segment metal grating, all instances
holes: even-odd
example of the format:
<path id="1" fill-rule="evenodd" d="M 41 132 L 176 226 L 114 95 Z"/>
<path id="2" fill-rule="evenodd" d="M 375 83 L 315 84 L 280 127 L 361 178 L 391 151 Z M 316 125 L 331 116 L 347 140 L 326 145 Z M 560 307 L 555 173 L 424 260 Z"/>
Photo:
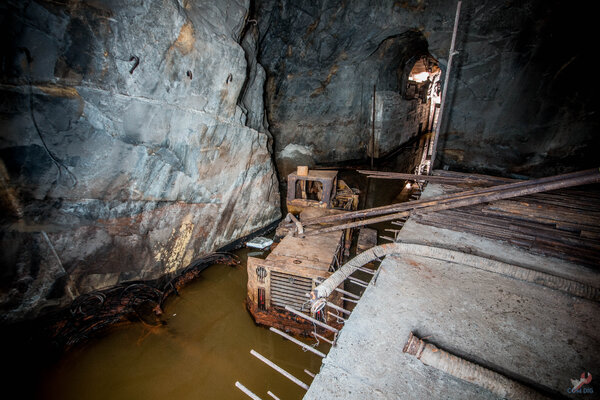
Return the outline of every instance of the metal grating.
<path id="1" fill-rule="evenodd" d="M 312 281 L 310 278 L 273 271 L 271 271 L 271 306 L 284 307 L 288 305 L 295 308 L 300 308 L 309 300 L 305 293 L 309 293 L 312 289 Z"/>

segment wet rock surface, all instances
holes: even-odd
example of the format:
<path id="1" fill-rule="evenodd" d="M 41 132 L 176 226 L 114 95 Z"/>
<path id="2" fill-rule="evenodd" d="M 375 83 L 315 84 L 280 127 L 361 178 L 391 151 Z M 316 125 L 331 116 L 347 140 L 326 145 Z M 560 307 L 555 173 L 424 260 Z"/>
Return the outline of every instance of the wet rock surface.
<path id="1" fill-rule="evenodd" d="M 6 321 L 34 316 L 50 307 L 63 306 L 79 294 L 130 280 L 151 279 L 187 266 L 194 258 L 211 252 L 276 220 L 280 215 L 277 179 L 269 151 L 270 135 L 264 123 L 262 101 L 252 101 L 264 86 L 264 73 L 255 58 L 256 36 L 246 25 L 249 2 L 239 1 L 200 4 L 184 1 L 126 2 L 8 2 L 2 4 L 3 55 L 0 88 L 3 100 L 0 106 L 0 176 L 3 223 L 0 235 L 3 268 L 0 304 Z"/>
<path id="2" fill-rule="evenodd" d="M 594 106 L 596 89 L 585 78 L 591 56 L 586 48 L 586 38 L 593 37 L 594 21 L 567 2 L 528 0 L 521 2 L 463 2 L 456 47 L 459 53 L 454 57 L 438 155 L 438 168 L 447 165 L 452 169 L 471 170 L 506 175 L 548 176 L 565 170 L 582 169 L 595 164 L 593 150 L 599 144 L 597 136 L 598 120 Z M 402 92 L 404 77 L 416 58 L 427 53 L 437 60 L 445 74 L 457 2 L 439 0 L 390 2 L 317 2 L 258 0 L 256 6 L 261 35 L 260 60 L 267 71 L 267 108 L 275 141 L 275 152 L 279 168 L 292 163 L 287 146 L 291 143 L 304 148 L 299 157 L 319 162 L 365 158 L 370 132 L 370 118 L 373 84 L 380 91 Z M 418 124 L 414 123 L 401 138 L 393 138 L 400 144 L 416 134 Z M 412 118 L 407 112 L 399 108 L 398 118 Z"/>

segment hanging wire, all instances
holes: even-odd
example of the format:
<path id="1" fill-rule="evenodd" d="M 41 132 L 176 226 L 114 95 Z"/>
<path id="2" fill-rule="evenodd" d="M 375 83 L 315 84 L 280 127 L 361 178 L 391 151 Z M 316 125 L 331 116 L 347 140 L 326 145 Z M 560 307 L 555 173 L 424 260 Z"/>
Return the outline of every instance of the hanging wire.
<path id="1" fill-rule="evenodd" d="M 33 95 L 32 72 L 32 68 L 31 64 L 33 60 L 29 51 L 27 48 L 22 47 L 18 49 L 23 52 L 25 55 L 28 67 L 27 79 L 29 90 L 29 108 L 30 114 L 33 124 L 45 150 L 47 154 L 51 159 L 57 168 L 57 174 L 56 181 L 59 185 L 66 178 L 66 183 L 69 188 L 73 188 L 77 185 L 78 181 L 75 175 L 68 169 L 66 165 L 51 152 L 45 140 L 35 117 Z"/>

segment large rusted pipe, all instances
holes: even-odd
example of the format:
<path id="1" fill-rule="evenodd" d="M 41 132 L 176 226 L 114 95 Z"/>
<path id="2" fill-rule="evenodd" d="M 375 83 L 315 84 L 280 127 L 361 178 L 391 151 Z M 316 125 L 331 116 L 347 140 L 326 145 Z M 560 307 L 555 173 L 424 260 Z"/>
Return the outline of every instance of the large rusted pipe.
<path id="1" fill-rule="evenodd" d="M 314 288 L 311 294 L 312 301 L 327 297 L 346 279 L 360 267 L 376 259 L 391 254 L 409 254 L 456 263 L 540 285 L 565 292 L 572 295 L 596 301 L 600 300 L 600 289 L 579 282 L 538 271 L 470 254 L 438 247 L 409 243 L 390 243 L 374 247 L 358 255 L 341 267 L 324 281 Z"/>
<path id="2" fill-rule="evenodd" d="M 469 382 L 482 387 L 488 390 L 503 399 L 524 399 L 529 400 L 546 399 L 548 398 L 535 391 L 517 382 L 484 367 L 468 361 L 442 350 L 431 344 L 425 342 L 416 336 L 411 332 L 403 351 L 414 356 L 426 365 L 433 367 L 462 380 Z"/>

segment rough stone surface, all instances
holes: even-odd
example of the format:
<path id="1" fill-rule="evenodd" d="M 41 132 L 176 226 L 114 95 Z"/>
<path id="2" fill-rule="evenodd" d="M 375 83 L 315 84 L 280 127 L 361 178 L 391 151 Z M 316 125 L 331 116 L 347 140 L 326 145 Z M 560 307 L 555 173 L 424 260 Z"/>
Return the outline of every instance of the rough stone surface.
<path id="1" fill-rule="evenodd" d="M 195 257 L 212 251 L 277 219 L 280 215 L 277 179 L 269 151 L 270 135 L 265 125 L 262 98 L 265 72 L 256 61 L 256 34 L 247 24 L 249 1 L 192 2 L 163 0 L 130 2 L 96 1 L 6 1 L 0 6 L 3 43 L 0 90 L 3 100 L 0 105 L 0 174 L 3 226 L 0 237 L 2 271 L 0 304 L 5 320 L 34 316 L 47 306 L 64 305 L 74 295 L 127 280 L 148 279 L 187 265 Z"/>
<path id="2" fill-rule="evenodd" d="M 600 322 L 594 317 L 600 310 L 598 303 L 568 295 L 562 292 L 455 263 L 412 255 L 395 254 L 386 257 L 381 264 L 376 285 L 368 287 L 340 333 L 336 346 L 331 349 L 304 399 L 492 399 L 497 397 L 482 388 L 425 365 L 402 350 L 411 331 L 442 349 L 523 382 L 556 398 L 580 398 L 582 394 L 569 394 L 566 390 L 572 387 L 571 379 L 578 379 L 583 371 L 593 374 L 598 365 L 598 345 L 600 341 Z M 452 248 L 517 264 L 524 251 L 500 242 L 447 230 L 420 225 L 409 219 L 400 232 L 400 240 Z M 529 254 L 523 265 L 554 272 L 564 265 L 560 260 Z M 580 267 L 567 264 L 566 276 L 583 278 L 588 284 L 589 270 L 580 276 L 575 269 Z M 594 391 L 588 398 L 599 398 L 598 385 L 593 383 L 585 387 Z M 428 194 L 433 185 L 429 185 L 423 194 Z"/>
<path id="3" fill-rule="evenodd" d="M 589 50 L 589 38 L 594 37 L 592 16 L 569 3 L 557 0 L 487 1 L 463 1 L 456 48 L 459 52 L 453 61 L 444 121 L 438 151 L 438 167 L 447 165 L 454 169 L 486 171 L 494 174 L 539 176 L 596 165 L 594 151 L 598 146 L 597 84 L 587 79 L 592 54 Z M 260 60 L 267 70 L 267 107 L 275 142 L 275 151 L 279 166 L 282 152 L 289 144 L 307 146 L 315 162 L 364 158 L 368 144 L 372 89 L 402 92 L 404 77 L 417 56 L 428 54 L 437 60 L 445 74 L 457 3 L 442 0 L 387 2 L 345 2 L 282 0 L 258 0 L 256 6 L 261 35 Z M 406 136 L 390 139 L 398 144 L 418 132 L 416 120 L 412 127 L 404 126 Z M 405 110 L 398 108 L 398 118 L 406 117 Z"/>

